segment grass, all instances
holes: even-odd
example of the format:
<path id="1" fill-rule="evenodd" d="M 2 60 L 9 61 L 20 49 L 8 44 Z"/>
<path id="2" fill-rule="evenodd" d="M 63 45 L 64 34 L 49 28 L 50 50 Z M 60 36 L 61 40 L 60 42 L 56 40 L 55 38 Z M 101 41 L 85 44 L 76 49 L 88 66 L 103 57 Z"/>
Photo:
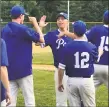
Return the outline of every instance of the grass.
<path id="1" fill-rule="evenodd" d="M 33 54 L 33 64 L 40 64 L 53 65 L 54 61 L 53 63 L 53 56 L 51 52 L 47 52 L 49 53 L 39 53 Z"/>
<path id="2" fill-rule="evenodd" d="M 37 107 L 40 106 L 40 107 L 43 106 L 55 106 L 55 97 L 54 82 L 54 72 L 42 71 L 37 70 L 33 70 L 34 80 L 34 86 L 35 98 L 37 99 L 35 99 Z M 103 85 L 101 86 L 97 89 L 96 94 L 97 107 L 108 107 L 108 92 L 107 88 Z M 24 106 L 24 100 L 20 89 L 18 96 L 18 99 L 17 106 Z"/>

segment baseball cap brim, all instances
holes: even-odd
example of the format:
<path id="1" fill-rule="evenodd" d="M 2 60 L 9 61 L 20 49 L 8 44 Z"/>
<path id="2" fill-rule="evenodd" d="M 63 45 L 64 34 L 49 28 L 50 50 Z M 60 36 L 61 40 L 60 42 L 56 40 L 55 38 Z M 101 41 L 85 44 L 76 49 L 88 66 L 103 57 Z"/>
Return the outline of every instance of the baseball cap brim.
<path id="1" fill-rule="evenodd" d="M 63 15 L 59 15 L 61 14 L 57 15 L 56 19 L 57 18 L 58 20 L 58 17 L 65 17 L 63 18 L 68 19 Z"/>
<path id="2" fill-rule="evenodd" d="M 65 13 L 59 13 L 56 17 L 57 20 L 59 17 L 63 17 L 68 20 L 68 15 Z"/>
<path id="3" fill-rule="evenodd" d="M 24 15 L 29 16 L 29 13 L 25 12 Z"/>

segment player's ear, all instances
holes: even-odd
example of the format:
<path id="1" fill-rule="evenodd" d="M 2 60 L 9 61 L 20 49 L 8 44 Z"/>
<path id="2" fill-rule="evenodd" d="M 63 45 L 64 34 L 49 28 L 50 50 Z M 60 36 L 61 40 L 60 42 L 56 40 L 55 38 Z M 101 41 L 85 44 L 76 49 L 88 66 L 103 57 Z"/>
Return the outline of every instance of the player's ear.
<path id="1" fill-rule="evenodd" d="M 23 15 L 22 14 L 18 17 L 21 18 L 22 18 Z"/>

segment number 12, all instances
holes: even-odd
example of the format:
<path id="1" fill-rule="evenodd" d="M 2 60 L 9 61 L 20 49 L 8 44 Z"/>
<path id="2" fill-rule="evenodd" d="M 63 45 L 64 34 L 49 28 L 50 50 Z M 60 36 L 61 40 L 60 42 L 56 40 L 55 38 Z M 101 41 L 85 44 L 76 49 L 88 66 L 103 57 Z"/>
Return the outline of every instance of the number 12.
<path id="1" fill-rule="evenodd" d="M 89 66 L 88 62 L 86 65 L 85 63 L 89 61 L 89 53 L 87 52 L 82 52 L 81 55 L 81 57 L 85 57 L 86 58 L 82 58 L 80 59 L 80 53 L 78 52 L 77 51 L 74 55 L 75 57 L 75 68 L 88 68 Z M 80 62 L 79 64 L 79 59 L 80 61 Z"/>

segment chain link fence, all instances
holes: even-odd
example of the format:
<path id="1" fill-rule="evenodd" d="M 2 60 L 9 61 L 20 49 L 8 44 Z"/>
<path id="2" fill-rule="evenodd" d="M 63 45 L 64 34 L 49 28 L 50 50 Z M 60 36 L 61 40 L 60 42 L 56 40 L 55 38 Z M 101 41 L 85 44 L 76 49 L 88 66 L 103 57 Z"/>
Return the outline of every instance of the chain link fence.
<path id="1" fill-rule="evenodd" d="M 48 24 L 43 30 L 44 33 L 46 33 L 50 31 L 54 30 L 58 28 L 56 22 L 48 22 Z M 90 29 L 92 26 L 97 25 L 104 24 L 101 22 L 86 22 L 87 28 L 88 29 Z M 28 22 L 25 22 L 24 24 L 30 27 L 33 27 L 33 25 Z M 72 31 L 72 22 L 70 22 L 69 27 L 69 31 Z M 1 22 L 2 28 L 9 22 Z"/>

